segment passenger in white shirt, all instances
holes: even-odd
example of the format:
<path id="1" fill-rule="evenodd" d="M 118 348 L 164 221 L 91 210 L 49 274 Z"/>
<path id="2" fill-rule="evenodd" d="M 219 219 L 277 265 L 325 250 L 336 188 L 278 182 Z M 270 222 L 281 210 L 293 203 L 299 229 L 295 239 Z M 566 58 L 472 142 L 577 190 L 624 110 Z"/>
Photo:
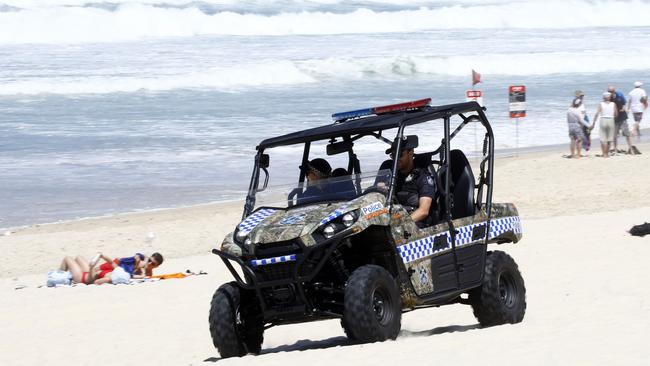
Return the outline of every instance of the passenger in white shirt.
<path id="1" fill-rule="evenodd" d="M 632 112 L 634 119 L 633 131 L 633 135 L 640 139 L 640 123 L 643 117 L 643 113 L 648 106 L 648 99 L 645 90 L 640 87 L 643 85 L 640 81 L 634 82 L 634 88 L 628 95 L 628 100 L 627 109 L 628 113 Z"/>

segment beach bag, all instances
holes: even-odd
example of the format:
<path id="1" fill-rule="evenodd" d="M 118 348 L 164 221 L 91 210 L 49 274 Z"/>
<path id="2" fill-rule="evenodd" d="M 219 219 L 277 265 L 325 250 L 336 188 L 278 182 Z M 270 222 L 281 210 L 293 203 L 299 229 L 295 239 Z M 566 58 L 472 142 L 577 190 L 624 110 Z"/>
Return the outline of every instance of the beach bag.
<path id="1" fill-rule="evenodd" d="M 119 267 L 116 267 L 111 273 L 111 282 L 114 284 L 126 284 L 130 283 L 131 276 L 123 268 Z"/>
<path id="2" fill-rule="evenodd" d="M 650 224 L 646 222 L 646 223 L 640 225 L 636 225 L 632 227 L 629 231 L 630 234 L 636 236 L 640 236 L 642 237 L 646 235 L 650 234 Z"/>
<path id="3" fill-rule="evenodd" d="M 58 285 L 70 285 L 72 282 L 72 274 L 68 271 L 58 270 L 53 271 L 49 271 L 47 275 L 47 279 L 46 283 L 47 287 L 54 287 Z"/>

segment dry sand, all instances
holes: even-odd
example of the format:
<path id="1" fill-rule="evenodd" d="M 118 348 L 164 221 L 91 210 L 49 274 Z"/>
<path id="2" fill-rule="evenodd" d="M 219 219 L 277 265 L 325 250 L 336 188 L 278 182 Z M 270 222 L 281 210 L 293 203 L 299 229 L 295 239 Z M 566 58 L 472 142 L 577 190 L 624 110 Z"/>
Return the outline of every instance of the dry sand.
<path id="1" fill-rule="evenodd" d="M 48 365 L 137 362 L 154 365 L 219 364 L 361 364 L 430 363 L 533 364 L 647 364 L 650 354 L 645 341 L 650 332 L 650 274 L 647 263 L 650 258 L 650 238 L 632 237 L 625 232 L 633 225 L 650 220 L 650 145 L 638 145 L 644 155 L 603 159 L 592 156 L 577 160 L 560 158 L 565 151 L 538 153 L 499 160 L 495 172 L 495 202 L 515 202 L 523 218 L 524 236 L 520 244 L 491 247 L 509 252 L 518 263 L 526 282 L 528 309 L 523 323 L 479 329 L 469 307 L 459 305 L 415 311 L 403 315 L 402 333 L 396 341 L 364 345 L 349 345 L 337 320 L 271 328 L 266 332 L 262 355 L 222 361 L 211 343 L 207 321 L 210 298 L 218 285 L 232 279 L 216 256 L 208 253 L 240 219 L 242 203 L 211 204 L 187 208 L 130 214 L 15 229 L 0 238 L 0 250 L 3 254 L 0 275 L 0 365 Z M 63 254 L 92 256 L 98 250 L 116 256 L 138 251 L 161 251 L 168 257 L 160 271 L 206 270 L 209 275 L 133 285 L 82 286 L 52 289 L 37 287 L 44 283 L 46 271 L 57 266 Z"/>

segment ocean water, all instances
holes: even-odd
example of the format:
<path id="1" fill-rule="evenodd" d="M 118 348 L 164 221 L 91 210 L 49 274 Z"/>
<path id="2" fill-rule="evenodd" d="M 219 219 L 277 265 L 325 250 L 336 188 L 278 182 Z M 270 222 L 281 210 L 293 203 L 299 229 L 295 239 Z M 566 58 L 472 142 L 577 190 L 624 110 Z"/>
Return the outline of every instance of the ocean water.
<path id="1" fill-rule="evenodd" d="M 584 90 L 589 114 L 593 114 L 600 95 L 612 83 L 627 94 L 635 80 L 650 82 L 650 1 L 541 1 L 273 0 L 269 1 L 113 0 L 0 0 L 0 228 L 139 210 L 242 198 L 248 184 L 256 144 L 265 138 L 330 123 L 331 113 L 428 97 L 437 105 L 464 101 L 464 92 L 471 87 L 471 68 L 481 73 L 484 102 L 495 132 L 497 148 L 524 147 L 568 142 L 565 115 L 575 89 Z M 516 123 L 508 118 L 507 91 L 509 85 L 527 85 L 527 117 Z M 295 148 L 270 152 L 279 177 L 293 177 L 298 165 Z M 477 146 L 475 135 L 463 136 L 468 147 Z"/>

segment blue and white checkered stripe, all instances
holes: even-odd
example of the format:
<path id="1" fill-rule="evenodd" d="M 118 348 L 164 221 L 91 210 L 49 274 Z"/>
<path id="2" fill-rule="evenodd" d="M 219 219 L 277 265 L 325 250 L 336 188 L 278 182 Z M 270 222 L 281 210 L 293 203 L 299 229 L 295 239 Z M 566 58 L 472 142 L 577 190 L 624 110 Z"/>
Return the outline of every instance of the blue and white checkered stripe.
<path id="1" fill-rule="evenodd" d="M 519 216 L 513 216 L 492 220 L 491 219 L 490 228 L 490 234 L 489 239 L 499 236 L 509 231 L 511 231 L 517 234 L 521 234 L 522 232 L 521 222 Z"/>
<path id="2" fill-rule="evenodd" d="M 291 262 L 296 260 L 296 256 L 294 253 L 293 255 L 289 255 L 281 256 L 270 258 L 255 260 L 251 260 L 249 263 L 254 267 L 265 265 L 274 264 L 278 263 Z"/>
<path id="3" fill-rule="evenodd" d="M 320 225 L 322 225 L 326 224 L 339 217 L 343 215 L 347 212 L 347 205 L 343 206 L 342 206 L 335 210 L 322 220 L 321 219 Z"/>
<path id="4" fill-rule="evenodd" d="M 451 250 L 451 239 L 447 235 L 447 245 L 434 251 L 433 248 L 435 238 L 447 234 L 447 232 L 443 232 L 438 234 L 420 239 L 397 247 L 397 251 L 404 263 L 409 263 L 425 257 Z M 516 216 L 491 220 L 489 239 L 491 239 L 510 231 L 518 235 L 522 233 L 520 218 Z M 456 247 L 467 245 L 473 242 L 472 235 L 474 228 L 482 225 L 486 225 L 486 222 L 482 222 L 456 228 L 458 232 L 456 235 Z M 476 241 L 484 240 L 486 238 L 482 237 L 475 240 Z"/>
<path id="5" fill-rule="evenodd" d="M 402 257 L 404 263 L 408 263 L 424 257 L 439 253 L 451 249 L 451 241 L 448 235 L 447 238 L 447 243 L 446 247 L 438 249 L 434 252 L 433 247 L 435 238 L 447 234 L 447 231 L 439 234 L 414 241 L 401 246 L 397 247 L 398 254 Z"/>
<path id="6" fill-rule="evenodd" d="M 262 209 L 248 217 L 238 225 L 239 231 L 246 233 L 251 231 L 262 221 L 269 216 L 273 214 L 277 210 L 271 209 Z"/>
<path id="7" fill-rule="evenodd" d="M 486 222 L 482 222 L 456 228 L 458 232 L 456 235 L 456 245 L 457 247 L 465 245 L 472 243 L 472 236 L 474 228 L 481 226 L 485 226 Z M 482 237 L 475 240 L 481 240 L 485 238 Z"/>

